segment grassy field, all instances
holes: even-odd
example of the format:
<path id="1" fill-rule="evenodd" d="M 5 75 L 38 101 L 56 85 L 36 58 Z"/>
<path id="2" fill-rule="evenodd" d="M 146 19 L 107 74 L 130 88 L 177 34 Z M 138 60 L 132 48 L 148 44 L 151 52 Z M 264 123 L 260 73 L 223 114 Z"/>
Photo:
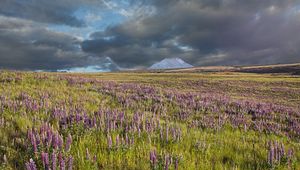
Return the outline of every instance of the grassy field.
<path id="1" fill-rule="evenodd" d="M 287 74 L 296 75 L 300 75 L 300 63 L 295 63 L 291 64 L 285 64 L 265 65 L 243 66 L 207 66 L 178 69 L 159 70 L 155 70 L 152 72 L 160 72 L 181 73 L 185 72 L 186 73 L 192 73 L 199 72 L 197 73 L 206 72 L 231 72 L 250 73 L 270 73 L 268 74 L 274 73 Z"/>
<path id="2" fill-rule="evenodd" d="M 0 169 L 179 169 L 300 169 L 300 104 L 300 76 L 223 72 L 197 73 L 116 73 L 82 74 L 15 72 L 1 71 L 0 76 Z"/>

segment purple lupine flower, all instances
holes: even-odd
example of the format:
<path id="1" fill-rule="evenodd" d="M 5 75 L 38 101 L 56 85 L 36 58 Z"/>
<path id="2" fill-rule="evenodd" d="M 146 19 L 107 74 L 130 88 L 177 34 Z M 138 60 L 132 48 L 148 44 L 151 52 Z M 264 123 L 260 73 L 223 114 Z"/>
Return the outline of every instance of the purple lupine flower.
<path id="1" fill-rule="evenodd" d="M 177 155 L 175 158 L 174 166 L 175 170 L 178 170 L 179 164 L 179 157 Z"/>
<path id="2" fill-rule="evenodd" d="M 41 154 L 41 158 L 44 168 L 45 166 L 45 154 L 42 150 Z"/>
<path id="3" fill-rule="evenodd" d="M 120 141 L 119 135 L 117 135 L 116 138 L 116 146 L 119 147 Z"/>
<path id="4" fill-rule="evenodd" d="M 81 115 L 77 113 L 75 116 L 76 120 L 76 123 L 79 123 L 81 119 Z"/>
<path id="5" fill-rule="evenodd" d="M 34 163 L 33 159 L 29 159 L 31 160 L 24 165 L 26 165 L 26 169 L 29 170 L 37 170 L 37 168 L 35 162 Z"/>
<path id="6" fill-rule="evenodd" d="M 160 128 L 160 138 L 163 139 L 163 130 L 164 129 Z"/>
<path id="7" fill-rule="evenodd" d="M 125 135 L 125 142 L 128 147 L 130 143 L 127 133 Z"/>
<path id="8" fill-rule="evenodd" d="M 49 168 L 49 158 L 48 153 L 42 152 L 41 154 L 41 158 L 43 165 L 44 169 L 48 170 Z"/>
<path id="9" fill-rule="evenodd" d="M 65 161 L 62 155 L 62 153 L 59 153 L 58 158 L 59 160 L 60 170 L 65 170 Z"/>
<path id="10" fill-rule="evenodd" d="M 94 163 L 98 162 L 97 161 L 97 157 L 98 156 L 94 155 L 93 160 Z"/>
<path id="11" fill-rule="evenodd" d="M 34 138 L 33 132 L 29 129 L 28 128 L 27 137 L 30 141 L 33 146 L 33 136 Z"/>
<path id="12" fill-rule="evenodd" d="M 293 155 L 293 150 L 291 149 L 288 150 L 288 155 L 287 155 L 289 159 L 291 159 Z"/>
<path id="13" fill-rule="evenodd" d="M 130 145 L 134 145 L 134 137 L 133 135 L 130 141 Z"/>
<path id="14" fill-rule="evenodd" d="M 154 150 L 152 151 L 150 151 L 150 163 L 152 168 L 156 168 L 155 167 L 157 161 L 157 158 L 156 151 Z"/>
<path id="15" fill-rule="evenodd" d="M 57 144 L 58 142 L 57 135 L 55 132 L 52 136 L 52 145 L 53 149 L 57 149 Z"/>
<path id="16" fill-rule="evenodd" d="M 98 128 L 97 127 L 97 120 L 95 116 L 93 119 L 93 123 L 92 123 L 94 127 Z"/>
<path id="17" fill-rule="evenodd" d="M 36 140 L 35 135 L 33 135 L 32 141 L 33 147 L 33 149 L 35 153 L 38 152 L 37 144 Z"/>
<path id="18" fill-rule="evenodd" d="M 47 143 L 46 144 L 48 148 L 50 146 L 52 141 L 52 137 L 53 133 L 52 132 L 50 129 L 48 129 L 47 134 L 47 141 L 46 139 Z"/>
<path id="19" fill-rule="evenodd" d="M 30 164 L 32 170 L 37 170 L 37 168 L 35 163 L 32 158 L 31 160 L 30 158 L 30 162 L 31 166 Z"/>
<path id="20" fill-rule="evenodd" d="M 280 148 L 280 153 L 281 157 L 284 157 L 285 155 L 285 151 L 283 143 L 281 143 Z"/>
<path id="21" fill-rule="evenodd" d="M 176 128 L 174 127 L 171 128 L 172 136 L 173 140 L 177 139 L 176 138 Z"/>
<path id="22" fill-rule="evenodd" d="M 289 168 L 291 168 L 292 164 L 293 150 L 291 149 L 289 149 L 287 155 Z"/>
<path id="23" fill-rule="evenodd" d="M 26 170 L 31 170 L 30 163 L 27 162 L 26 164 L 25 162 Z"/>
<path id="24" fill-rule="evenodd" d="M 110 135 L 108 133 L 107 141 L 109 150 L 110 149 L 112 148 L 112 139 Z"/>
<path id="25" fill-rule="evenodd" d="M 69 134 L 67 138 L 66 143 L 65 151 L 67 152 L 71 149 L 70 148 L 72 141 L 72 136 Z"/>
<path id="26" fill-rule="evenodd" d="M 279 161 L 278 147 L 278 144 L 276 140 L 274 143 L 273 150 L 274 148 L 274 155 L 275 161 Z"/>
<path id="27" fill-rule="evenodd" d="M 181 135 L 182 133 L 180 128 L 178 128 L 177 135 L 177 141 L 180 141 L 181 137 Z"/>
<path id="28" fill-rule="evenodd" d="M 170 163 L 170 159 L 168 155 L 165 155 L 165 170 L 168 170 L 169 168 Z"/>
<path id="29" fill-rule="evenodd" d="M 90 160 L 90 154 L 88 148 L 86 148 L 86 159 L 89 160 Z"/>
<path id="30" fill-rule="evenodd" d="M 71 155 L 68 160 L 68 170 L 72 170 L 73 164 L 73 157 Z"/>
<path id="31" fill-rule="evenodd" d="M 168 125 L 167 127 L 166 125 L 166 142 L 168 142 L 169 129 Z"/>
<path id="32" fill-rule="evenodd" d="M 52 161 L 52 170 L 56 170 L 57 164 L 57 156 L 55 152 L 52 153 L 52 159 L 51 157 Z"/>
<path id="33" fill-rule="evenodd" d="M 46 142 L 46 137 L 44 133 L 45 132 L 39 132 L 41 133 L 40 136 L 41 146 L 44 146 L 45 145 L 47 141 Z"/>
<path id="34" fill-rule="evenodd" d="M 59 148 L 62 149 L 63 145 L 63 140 L 62 136 L 58 134 L 58 143 L 57 143 Z"/>
<path id="35" fill-rule="evenodd" d="M 45 166 L 46 170 L 48 170 L 50 166 L 49 165 L 49 154 L 47 153 L 45 153 Z"/>
<path id="36" fill-rule="evenodd" d="M 268 159 L 268 163 L 271 165 L 273 165 L 274 161 L 274 155 L 275 157 L 274 152 L 274 148 L 272 143 L 270 140 L 269 144 L 269 148 Z"/>
<path id="37" fill-rule="evenodd" d="M 141 130 L 139 126 L 138 127 L 138 136 L 141 137 Z"/>

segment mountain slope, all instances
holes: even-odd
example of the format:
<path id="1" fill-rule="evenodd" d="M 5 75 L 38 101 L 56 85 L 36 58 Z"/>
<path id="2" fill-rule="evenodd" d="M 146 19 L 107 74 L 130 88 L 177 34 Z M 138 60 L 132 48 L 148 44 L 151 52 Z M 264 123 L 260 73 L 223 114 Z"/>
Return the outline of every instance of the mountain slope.
<path id="1" fill-rule="evenodd" d="M 193 67 L 193 66 L 187 63 L 181 59 L 179 58 L 166 58 L 161 61 L 152 65 L 152 66 L 148 68 L 151 69 L 167 69 L 184 68 L 189 68 Z"/>

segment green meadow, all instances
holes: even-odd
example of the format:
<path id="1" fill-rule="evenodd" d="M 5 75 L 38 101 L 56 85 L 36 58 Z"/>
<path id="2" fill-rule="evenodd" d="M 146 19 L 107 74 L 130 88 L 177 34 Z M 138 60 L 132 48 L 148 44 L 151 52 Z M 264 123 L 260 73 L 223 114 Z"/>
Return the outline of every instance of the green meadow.
<path id="1" fill-rule="evenodd" d="M 202 169 L 300 169 L 300 147 L 299 143 L 300 135 L 300 77 L 280 74 L 253 74 L 224 72 L 196 73 L 103 73 L 87 74 L 45 73 L 0 71 L 0 169 L 129 169 Z"/>

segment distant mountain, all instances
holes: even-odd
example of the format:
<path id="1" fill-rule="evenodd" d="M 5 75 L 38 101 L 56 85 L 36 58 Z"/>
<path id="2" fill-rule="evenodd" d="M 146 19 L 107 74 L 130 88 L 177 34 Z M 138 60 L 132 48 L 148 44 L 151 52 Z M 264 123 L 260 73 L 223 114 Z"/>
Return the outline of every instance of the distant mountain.
<path id="1" fill-rule="evenodd" d="M 109 57 L 105 57 L 105 58 L 98 60 L 95 64 L 84 67 L 75 67 L 66 69 L 58 70 L 56 71 L 61 72 L 108 72 L 119 71 L 122 69 Z"/>
<path id="2" fill-rule="evenodd" d="M 105 59 L 104 59 L 102 67 L 103 67 L 111 71 L 118 71 L 123 70 L 109 57 L 105 57 Z"/>
<path id="3" fill-rule="evenodd" d="M 152 66 L 148 68 L 151 69 L 167 69 L 184 68 L 189 68 L 193 67 L 193 66 L 187 63 L 181 59 L 179 58 L 166 58 L 161 61 L 152 65 Z"/>

